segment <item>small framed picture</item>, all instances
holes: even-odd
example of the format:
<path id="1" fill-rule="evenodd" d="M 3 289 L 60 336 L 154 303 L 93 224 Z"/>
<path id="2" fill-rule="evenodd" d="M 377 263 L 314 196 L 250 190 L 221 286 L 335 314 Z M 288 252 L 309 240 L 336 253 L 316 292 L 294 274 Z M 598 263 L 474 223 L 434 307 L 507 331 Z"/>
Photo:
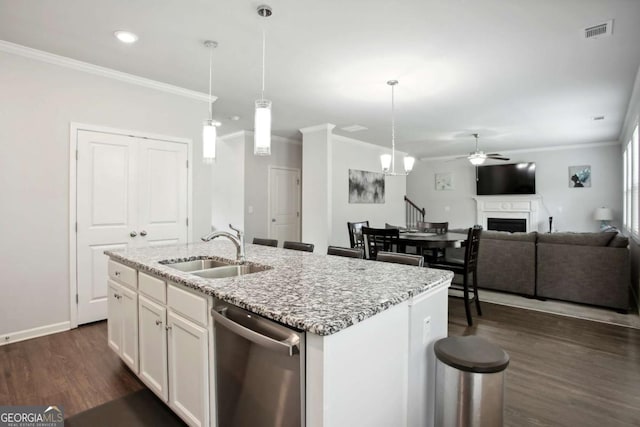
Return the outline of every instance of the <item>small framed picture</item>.
<path id="1" fill-rule="evenodd" d="M 569 188 L 576 188 L 591 187 L 591 169 L 590 165 L 584 165 L 580 166 L 571 166 L 568 168 L 569 180 Z"/>
<path id="2" fill-rule="evenodd" d="M 448 190 L 454 190 L 453 173 L 449 172 L 445 173 L 435 173 L 435 189 L 439 191 Z"/>

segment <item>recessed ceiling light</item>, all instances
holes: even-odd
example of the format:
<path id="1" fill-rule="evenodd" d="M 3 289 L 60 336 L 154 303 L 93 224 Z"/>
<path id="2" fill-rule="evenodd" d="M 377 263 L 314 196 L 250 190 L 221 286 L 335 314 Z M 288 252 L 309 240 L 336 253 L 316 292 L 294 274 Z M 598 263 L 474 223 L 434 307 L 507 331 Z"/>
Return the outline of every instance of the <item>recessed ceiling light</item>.
<path id="1" fill-rule="evenodd" d="M 135 34 L 131 32 L 122 30 L 119 30 L 114 32 L 114 36 L 119 40 L 124 43 L 130 44 L 135 42 L 138 40 L 138 36 Z"/>

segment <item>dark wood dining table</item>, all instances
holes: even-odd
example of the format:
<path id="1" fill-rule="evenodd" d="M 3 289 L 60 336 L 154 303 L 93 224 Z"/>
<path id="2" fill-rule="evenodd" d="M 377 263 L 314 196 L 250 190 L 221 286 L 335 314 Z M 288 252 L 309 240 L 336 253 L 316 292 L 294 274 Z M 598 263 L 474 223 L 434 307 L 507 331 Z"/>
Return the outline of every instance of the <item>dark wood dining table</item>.
<path id="1" fill-rule="evenodd" d="M 412 246 L 420 248 L 435 249 L 458 248 L 466 246 L 467 234 L 461 233 L 449 232 L 442 234 L 407 231 L 401 231 L 399 234 L 399 252 L 404 252 L 405 246 Z"/>

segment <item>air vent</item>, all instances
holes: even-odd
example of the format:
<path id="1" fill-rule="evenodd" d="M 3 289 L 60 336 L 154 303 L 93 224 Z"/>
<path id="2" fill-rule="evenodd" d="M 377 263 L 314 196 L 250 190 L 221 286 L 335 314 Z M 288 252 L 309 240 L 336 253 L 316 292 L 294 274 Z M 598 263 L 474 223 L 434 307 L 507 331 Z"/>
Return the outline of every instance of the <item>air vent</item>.
<path id="1" fill-rule="evenodd" d="M 609 21 L 593 26 L 584 29 L 584 35 L 585 39 L 599 38 L 609 36 L 612 34 L 613 20 L 609 20 Z"/>

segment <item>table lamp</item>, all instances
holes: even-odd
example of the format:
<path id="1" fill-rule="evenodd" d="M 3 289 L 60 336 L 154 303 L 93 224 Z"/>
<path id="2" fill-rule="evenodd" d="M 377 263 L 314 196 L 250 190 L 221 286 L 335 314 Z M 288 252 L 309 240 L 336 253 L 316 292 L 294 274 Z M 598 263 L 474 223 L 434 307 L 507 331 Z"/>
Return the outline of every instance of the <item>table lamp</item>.
<path id="1" fill-rule="evenodd" d="M 611 208 L 601 207 L 595 210 L 594 215 L 594 219 L 598 221 L 601 221 L 600 228 L 602 230 L 608 227 L 608 221 L 612 220 L 613 218 L 613 214 Z"/>

